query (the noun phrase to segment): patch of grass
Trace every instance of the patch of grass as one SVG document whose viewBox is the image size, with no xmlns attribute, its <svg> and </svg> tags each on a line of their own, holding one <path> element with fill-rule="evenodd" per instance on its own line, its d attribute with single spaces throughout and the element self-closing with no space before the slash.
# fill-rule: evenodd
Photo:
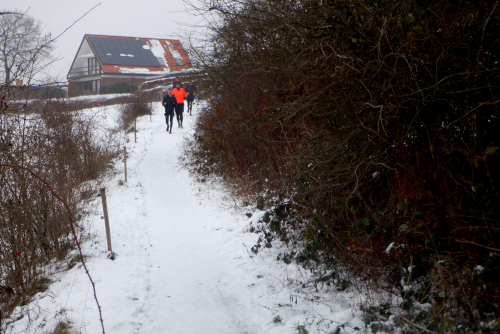
<svg viewBox="0 0 500 334">
<path fill-rule="evenodd" d="M 299 325 L 297 326 L 296 327 L 297 332 L 298 330 L 298 334 L 308 334 L 309 332 L 305 329 L 305 325 Z"/>
<path fill-rule="evenodd" d="M 70 323 L 66 321 L 62 321 L 58 322 L 53 331 L 48 332 L 45 334 L 77 334 L 77 332 L 73 331 Z"/>
<path fill-rule="evenodd" d="M 49 278 L 45 277 L 41 277 L 37 280 L 36 284 L 36 288 L 37 292 L 43 292 L 47 291 L 49 287 L 52 282 Z"/>
<path fill-rule="evenodd" d="M 273 323 L 278 324 L 278 323 L 282 323 L 282 318 L 278 315 L 273 318 Z"/>
<path fill-rule="evenodd" d="M 73 268 L 76 264 L 80 262 L 80 258 L 79 254 L 74 254 L 69 260 L 67 264 L 67 269 L 69 270 Z"/>
</svg>

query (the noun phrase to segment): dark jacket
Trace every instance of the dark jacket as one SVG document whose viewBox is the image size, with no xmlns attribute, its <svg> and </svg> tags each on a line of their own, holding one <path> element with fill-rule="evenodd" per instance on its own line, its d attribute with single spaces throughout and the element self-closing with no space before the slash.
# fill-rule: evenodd
<svg viewBox="0 0 500 334">
<path fill-rule="evenodd" d="M 185 89 L 187 93 L 187 100 L 193 100 L 195 96 L 194 97 L 194 93 L 196 93 L 196 89 L 195 85 L 188 85 Z"/>
<path fill-rule="evenodd" d="M 173 95 L 171 96 L 167 95 L 165 95 L 163 99 L 162 104 L 165 108 L 165 112 L 173 112 L 176 104 L 177 104 L 176 99 Z"/>
<path fill-rule="evenodd" d="M 180 83 L 181 86 L 180 86 L 182 89 L 183 85 L 181 81 L 176 82 L 175 79 L 172 84 L 172 89 L 176 88 L 176 84 L 179 83 Z"/>
</svg>

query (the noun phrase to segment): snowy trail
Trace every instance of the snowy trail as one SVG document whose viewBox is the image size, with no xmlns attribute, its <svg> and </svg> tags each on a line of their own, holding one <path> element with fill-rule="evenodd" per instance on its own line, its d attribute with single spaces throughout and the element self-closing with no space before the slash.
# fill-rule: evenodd
<svg viewBox="0 0 500 334">
<path fill-rule="evenodd" d="M 212 197 L 221 195 L 215 190 L 200 196 L 187 171 L 179 166 L 179 156 L 184 138 L 192 135 L 195 116 L 184 116 L 184 130 L 178 129 L 175 120 L 173 134 L 166 133 L 162 104 L 154 103 L 156 110 L 151 122 L 148 116 L 138 119 L 137 144 L 132 133 L 127 134 L 128 170 L 128 183 L 124 184 L 123 163 L 117 160 L 114 167 L 115 175 L 107 180 L 105 185 L 110 219 L 113 250 L 117 255 L 115 260 L 109 260 L 100 198 L 96 198 L 93 211 L 86 219 L 91 228 L 90 240 L 83 244 L 87 265 L 95 282 L 107 334 L 138 333 L 165 333 L 188 334 L 210 333 L 225 334 L 297 333 L 298 325 L 328 333 L 338 325 L 346 324 L 341 333 L 352 333 L 354 325 L 361 328 L 363 324 L 359 315 L 352 311 L 356 296 L 349 292 L 335 292 L 335 284 L 316 286 L 311 274 L 292 264 L 288 265 L 276 260 L 279 249 L 262 249 L 257 256 L 251 256 L 247 248 L 254 245 L 258 235 L 244 231 L 250 221 L 257 222 L 263 212 L 255 212 L 252 218 L 226 211 Z M 51 278 L 53 282 L 47 291 L 37 294 L 32 303 L 18 312 L 30 312 L 8 330 L 6 334 L 35 333 L 45 334 L 61 322 L 69 323 L 76 333 L 102 333 L 97 310 L 90 284 L 80 265 L 64 271 L 66 265 L 62 261 L 61 268 Z M 114 124 L 117 112 L 116 107 L 104 107 L 103 127 Z M 194 106 L 193 114 L 199 112 Z"/>
<path fill-rule="evenodd" d="M 147 224 L 144 231 L 149 244 L 139 245 L 137 251 L 145 256 L 148 267 L 142 283 L 146 291 L 142 305 L 137 316 L 147 332 L 158 333 L 162 330 L 171 330 L 189 333 L 199 333 L 205 330 L 220 333 L 235 333 L 231 304 L 226 306 L 219 293 L 219 287 L 228 275 L 224 260 L 230 254 L 221 254 L 216 245 L 220 242 L 211 230 L 218 227 L 220 220 L 207 220 L 206 216 L 212 214 L 198 204 L 199 200 L 191 193 L 189 176 L 185 170 L 181 170 L 177 167 L 178 151 L 182 130 L 174 129 L 174 136 L 158 131 L 153 133 L 152 144 L 148 146 L 146 155 L 138 172 L 143 178 L 138 181 L 146 191 L 143 200 L 144 214 L 139 218 Z M 157 314 L 157 310 L 162 310 L 163 316 L 151 320 L 151 314 Z M 187 116 L 186 129 L 190 124 Z M 225 219 L 235 219 L 229 216 Z"/>
<path fill-rule="evenodd" d="M 106 321 L 112 332 L 160 333 L 164 332 L 189 333 L 211 332 L 216 333 L 238 333 L 238 318 L 249 310 L 240 310 L 234 297 L 224 292 L 224 286 L 231 284 L 231 254 L 221 250 L 219 245 L 225 242 L 215 230 L 224 225 L 234 225 L 234 217 L 203 206 L 193 192 L 187 171 L 178 167 L 179 148 L 187 130 L 180 130 L 174 125 L 173 134 L 166 133 L 162 115 L 159 109 L 152 123 L 146 118 L 139 122 L 138 144 L 129 143 L 131 152 L 139 155 L 127 185 L 120 195 L 121 203 L 112 205 L 111 212 L 134 211 L 117 239 L 115 249 L 118 254 L 117 264 L 130 261 L 130 267 L 134 269 L 139 262 L 138 272 L 131 273 L 135 278 L 126 285 L 116 284 L 118 290 L 126 289 L 130 294 L 125 303 L 123 311 L 128 313 L 129 322 L 123 322 L 123 314 L 117 312 L 116 320 L 105 312 Z M 189 129 L 193 120 L 191 116 L 185 116 L 184 127 Z M 121 292 L 117 291 L 112 295 L 119 296 Z M 105 310 L 106 301 L 102 304 Z"/>
</svg>

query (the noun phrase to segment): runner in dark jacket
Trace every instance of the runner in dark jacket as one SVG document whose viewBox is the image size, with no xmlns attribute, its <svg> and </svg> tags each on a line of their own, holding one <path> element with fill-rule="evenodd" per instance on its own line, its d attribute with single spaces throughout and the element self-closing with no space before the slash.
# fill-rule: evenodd
<svg viewBox="0 0 500 334">
<path fill-rule="evenodd" d="M 192 107 L 194 99 L 196 95 L 196 88 L 194 84 L 190 81 L 185 90 L 186 90 L 188 97 L 187 95 L 188 109 L 187 111 L 191 116 L 192 112 Z"/>
<path fill-rule="evenodd" d="M 172 89 L 175 89 L 176 88 L 176 84 L 178 83 L 182 86 L 180 86 L 182 89 L 183 85 L 182 82 L 181 82 L 179 77 L 176 77 L 172 83 Z"/>
<path fill-rule="evenodd" d="M 172 132 L 173 119 L 175 107 L 177 104 L 176 98 L 172 95 L 172 90 L 173 89 L 169 88 L 167 90 L 167 94 L 165 95 L 163 99 L 162 104 L 165 108 L 165 114 L 167 126 L 166 131 L 168 132 L 170 129 L 170 135 Z"/>
</svg>

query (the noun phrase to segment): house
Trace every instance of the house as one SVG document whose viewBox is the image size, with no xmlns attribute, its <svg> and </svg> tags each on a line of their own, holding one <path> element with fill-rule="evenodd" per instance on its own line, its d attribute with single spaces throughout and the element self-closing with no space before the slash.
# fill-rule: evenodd
<svg viewBox="0 0 500 334">
<path fill-rule="evenodd" d="M 190 60 L 180 41 L 169 39 L 147 38 L 95 35 L 85 34 L 67 76 L 69 96 L 73 96 L 95 94 L 99 93 L 100 87 L 118 82 L 127 81 L 140 86 L 143 82 L 164 77 L 174 77 L 181 71 L 191 68 Z"/>
</svg>

